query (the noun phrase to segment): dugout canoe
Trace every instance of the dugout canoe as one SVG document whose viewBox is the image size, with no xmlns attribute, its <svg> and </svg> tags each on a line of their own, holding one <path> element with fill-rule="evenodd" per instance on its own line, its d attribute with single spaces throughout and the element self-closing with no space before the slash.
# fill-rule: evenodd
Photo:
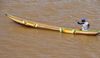
<svg viewBox="0 0 100 58">
<path fill-rule="evenodd" d="M 32 27 L 42 29 L 46 29 L 50 30 L 57 31 L 64 33 L 73 34 L 86 35 L 98 35 L 100 31 L 82 31 L 74 29 L 69 29 L 61 27 L 52 26 L 39 23 L 30 21 L 16 17 L 8 14 L 4 14 L 7 16 L 13 21 L 15 22 L 23 25 Z"/>
</svg>

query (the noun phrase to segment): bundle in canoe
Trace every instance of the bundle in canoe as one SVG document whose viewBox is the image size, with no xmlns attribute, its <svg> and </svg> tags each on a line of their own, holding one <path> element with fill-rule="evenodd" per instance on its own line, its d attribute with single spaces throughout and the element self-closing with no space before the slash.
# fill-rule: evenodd
<svg viewBox="0 0 100 58">
<path fill-rule="evenodd" d="M 66 28 L 53 26 L 42 24 L 35 22 L 28 21 L 24 19 L 19 18 L 8 14 L 4 14 L 7 16 L 13 21 L 18 23 L 21 24 L 32 27 L 42 29 L 46 29 L 56 31 L 62 32 L 63 33 L 74 34 L 87 35 L 98 35 L 100 31 L 84 31 L 73 29 L 68 29 Z"/>
</svg>

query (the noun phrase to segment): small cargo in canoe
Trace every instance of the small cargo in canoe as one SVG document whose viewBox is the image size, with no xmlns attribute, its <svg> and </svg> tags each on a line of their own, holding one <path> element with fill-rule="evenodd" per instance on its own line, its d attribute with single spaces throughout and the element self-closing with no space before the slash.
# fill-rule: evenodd
<svg viewBox="0 0 100 58">
<path fill-rule="evenodd" d="M 32 27 L 42 29 L 46 29 L 56 31 L 63 32 L 61 33 L 73 34 L 86 35 L 98 35 L 100 32 L 100 31 L 83 31 L 74 29 L 70 29 L 61 27 L 52 26 L 39 23 L 30 21 L 16 17 L 8 14 L 4 14 L 7 16 L 13 21 L 15 22 L 23 25 Z"/>
</svg>

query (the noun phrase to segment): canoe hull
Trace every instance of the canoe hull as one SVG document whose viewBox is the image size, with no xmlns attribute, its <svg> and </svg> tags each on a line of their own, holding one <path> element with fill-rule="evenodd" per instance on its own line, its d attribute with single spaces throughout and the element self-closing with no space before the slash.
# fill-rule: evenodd
<svg viewBox="0 0 100 58">
<path fill-rule="evenodd" d="M 97 31 L 82 31 L 74 29 L 69 29 L 61 27 L 52 26 L 39 23 L 30 21 L 16 17 L 8 14 L 4 14 L 7 16 L 13 21 L 20 24 L 27 26 L 41 29 L 45 29 L 49 30 L 58 31 L 64 33 L 72 34 L 85 35 L 94 35 L 94 36 L 99 34 L 99 32 Z"/>
</svg>

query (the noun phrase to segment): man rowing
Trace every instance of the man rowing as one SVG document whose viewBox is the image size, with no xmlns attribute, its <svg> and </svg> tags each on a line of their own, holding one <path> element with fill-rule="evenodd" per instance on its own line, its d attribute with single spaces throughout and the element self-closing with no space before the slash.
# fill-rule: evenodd
<svg viewBox="0 0 100 58">
<path fill-rule="evenodd" d="M 84 19 L 81 19 L 82 23 L 81 23 L 77 20 L 76 20 L 78 24 L 82 26 L 82 31 L 88 31 L 88 29 L 90 26 L 90 25 L 87 21 L 86 23 L 86 19 L 82 18 Z"/>
</svg>

